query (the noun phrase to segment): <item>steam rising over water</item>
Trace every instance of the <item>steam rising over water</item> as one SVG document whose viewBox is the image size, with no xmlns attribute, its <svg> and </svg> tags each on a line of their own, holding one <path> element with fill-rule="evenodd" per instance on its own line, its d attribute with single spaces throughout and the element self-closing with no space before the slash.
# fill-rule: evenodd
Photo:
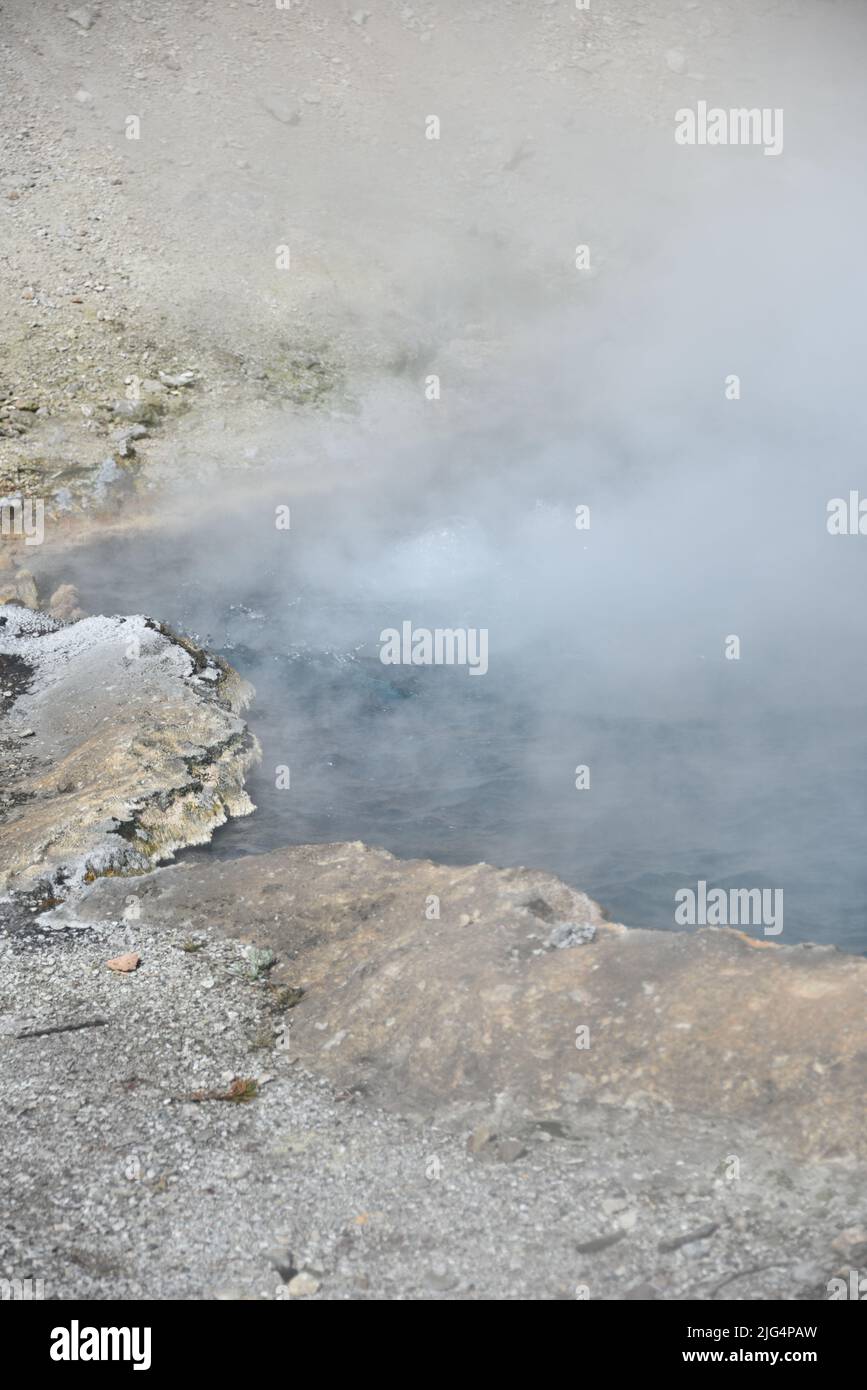
<svg viewBox="0 0 867 1390">
<path fill-rule="evenodd" d="M 206 515 L 196 490 L 168 516 L 163 538 L 103 542 L 56 573 L 77 582 L 87 610 L 148 611 L 219 649 L 258 689 L 250 718 L 265 753 L 249 789 L 260 811 L 217 834 L 213 853 L 246 853 L 293 842 L 360 838 L 407 856 L 544 866 L 591 893 L 628 924 L 673 927 L 675 891 L 703 880 L 725 887 L 783 889 L 786 941 L 812 939 L 867 950 L 865 655 L 867 538 L 828 535 L 827 502 L 867 483 L 862 454 L 867 422 L 859 362 L 867 296 L 859 240 L 834 225 L 835 254 L 817 276 L 803 274 L 817 245 L 829 243 L 834 207 L 816 196 L 822 175 L 763 170 L 749 207 L 736 217 L 726 182 L 708 190 L 704 215 L 640 264 L 587 287 L 563 313 L 526 321 L 512 360 L 464 385 L 458 403 L 429 403 L 409 422 L 364 403 L 356 421 L 321 419 L 318 465 L 344 464 L 339 482 L 316 495 L 292 484 L 312 468 L 278 447 Z M 488 628 L 490 671 L 476 680 L 463 667 L 386 667 L 378 660 L 380 631 L 409 620 L 417 627 Z M 292 530 L 275 530 L 274 507 L 292 504 Z M 576 765 L 591 767 L 591 790 L 575 790 Z M 726 400 L 724 379 L 740 374 L 741 399 Z M 741 660 L 723 658 L 728 635 L 740 636 Z M 577 505 L 591 506 L 591 529 L 575 529 Z M 291 789 L 275 788 L 277 766 L 291 767 Z"/>
<path fill-rule="evenodd" d="M 761 604 L 738 600 L 728 611 L 714 582 L 715 567 L 730 572 L 711 539 L 706 560 L 690 557 L 681 583 L 668 587 L 664 605 L 652 593 L 660 571 L 669 575 L 678 531 L 655 515 L 653 545 L 643 555 L 622 515 L 614 521 L 599 504 L 589 533 L 577 532 L 567 507 L 538 499 L 487 521 L 447 516 L 414 532 L 406 514 L 396 536 L 369 519 L 362 535 L 335 544 L 327 501 L 295 512 L 290 534 L 268 529 L 274 507 L 260 495 L 245 514 L 239 503 L 224 528 L 162 541 L 107 541 L 90 552 L 77 578 L 89 609 L 149 610 L 221 651 L 258 689 L 250 718 L 265 754 L 249 785 L 258 813 L 217 833 L 213 853 L 250 853 L 293 842 L 363 838 L 402 855 L 546 867 L 601 900 L 616 918 L 635 925 L 673 927 L 674 893 L 703 879 L 724 887 L 784 889 L 785 940 L 831 940 L 851 950 L 866 950 L 864 839 L 867 749 L 859 688 L 851 685 L 852 645 L 837 650 L 821 613 L 799 615 L 793 631 L 763 630 Z M 380 630 L 409 618 L 416 626 L 487 626 L 491 669 L 472 679 L 465 667 L 384 666 L 378 658 Z M 821 508 L 802 528 L 815 531 L 829 594 L 851 583 L 849 542 L 824 536 Z M 761 590 L 774 612 L 797 575 L 787 566 L 778 579 L 765 572 Z M 234 565 L 239 537 L 257 535 L 257 566 Z M 612 561 L 605 526 L 619 528 L 630 579 Z M 739 630 L 745 654 L 739 663 L 723 660 L 723 637 Z M 575 790 L 576 765 L 591 767 L 591 791 Z M 291 788 L 276 789 L 275 768 L 290 766 Z"/>
</svg>

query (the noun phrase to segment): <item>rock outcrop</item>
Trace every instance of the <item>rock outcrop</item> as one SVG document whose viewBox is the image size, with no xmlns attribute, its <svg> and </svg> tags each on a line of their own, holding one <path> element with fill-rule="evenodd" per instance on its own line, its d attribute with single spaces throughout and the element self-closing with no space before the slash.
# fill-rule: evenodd
<svg viewBox="0 0 867 1390">
<path fill-rule="evenodd" d="M 70 888 L 101 875 L 141 872 L 172 856 L 179 847 L 204 842 L 229 815 L 247 814 L 254 808 L 243 788 L 244 776 L 258 749 L 239 713 L 253 692 L 232 670 L 146 617 L 93 617 L 69 624 L 15 604 L 0 605 L 0 743 L 3 765 L 0 891 L 40 901 L 62 898 Z"/>
<path fill-rule="evenodd" d="M 667 933 L 611 925 L 594 902 L 543 872 L 476 865 L 459 868 L 403 860 L 358 843 L 296 847 L 232 861 L 177 865 L 134 883 L 101 882 L 80 902 L 52 914 L 56 924 L 119 921 L 132 889 L 148 929 L 169 929 L 178 921 L 271 948 L 280 961 L 270 977 L 305 992 L 291 1012 L 291 1050 L 311 1070 L 404 1115 L 456 1125 L 553 1123 L 578 1134 L 596 1105 L 676 1112 L 748 1124 L 771 1142 L 799 1156 L 850 1163 L 865 1158 L 867 960 L 827 947 L 763 945 L 729 928 Z"/>
</svg>

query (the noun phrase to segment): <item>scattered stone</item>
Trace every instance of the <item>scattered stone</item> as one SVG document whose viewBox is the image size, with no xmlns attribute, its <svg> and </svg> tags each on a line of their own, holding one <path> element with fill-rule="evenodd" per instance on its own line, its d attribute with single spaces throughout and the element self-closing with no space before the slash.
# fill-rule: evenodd
<svg viewBox="0 0 867 1390">
<path fill-rule="evenodd" d="M 867 1263 L 867 1227 L 849 1227 L 840 1232 L 831 1243 L 833 1249 L 841 1254 L 854 1265 L 860 1266 Z"/>
<path fill-rule="evenodd" d="M 577 1253 L 584 1254 L 596 1253 L 605 1249 L 623 1239 L 625 1234 L 624 1230 L 618 1230 L 577 1243 L 575 1247 Z"/>
<path fill-rule="evenodd" d="M 101 502 L 106 500 L 110 488 L 119 483 L 128 483 L 129 479 L 120 468 L 114 457 L 110 455 L 100 464 L 93 477 L 93 496 L 96 501 Z"/>
<path fill-rule="evenodd" d="M 307 1270 L 302 1270 L 288 1281 L 287 1290 L 291 1297 L 309 1297 L 315 1295 L 320 1287 L 320 1281 Z"/>
<path fill-rule="evenodd" d="M 114 971 L 122 973 L 127 973 L 134 972 L 138 967 L 141 962 L 140 956 L 134 952 L 129 952 L 110 960 L 106 962 L 108 968 Z"/>
<path fill-rule="evenodd" d="M 666 64 L 670 71 L 677 74 L 681 74 L 686 71 L 687 63 L 687 58 L 685 53 L 681 50 L 675 48 L 668 51 L 665 57 Z"/>
<path fill-rule="evenodd" d="M 299 124 L 301 119 L 300 112 L 297 107 L 286 102 L 278 97 L 264 97 L 261 102 L 266 111 L 281 123 L 292 126 Z"/>
<path fill-rule="evenodd" d="M 11 577 L 0 583 L 0 603 L 11 602 L 22 605 L 27 608 L 36 609 L 39 605 L 38 589 L 34 577 L 30 571 L 22 568 L 15 571 Z"/>
<path fill-rule="evenodd" d="M 146 400 L 133 401 L 124 399 L 115 401 L 112 407 L 112 413 L 119 418 L 128 419 L 135 422 L 153 425 L 156 421 L 161 407 L 156 407 L 154 402 Z"/>
<path fill-rule="evenodd" d="M 657 1300 L 661 1297 L 659 1291 L 651 1282 L 641 1282 L 628 1289 L 623 1295 L 623 1299 L 629 1301 L 650 1301 Z"/>
<path fill-rule="evenodd" d="M 593 941 L 596 934 L 596 928 L 591 924 L 578 924 L 565 922 L 558 924 L 553 928 L 546 941 L 547 946 L 554 949 L 563 949 Z"/>
<path fill-rule="evenodd" d="M 159 378 L 164 385 L 172 387 L 185 387 L 191 385 L 195 380 L 195 373 L 191 371 L 185 371 L 174 374 L 167 373 L 160 371 Z"/>
<path fill-rule="evenodd" d="M 289 1283 L 299 1274 L 293 1253 L 287 1248 L 282 1246 L 272 1248 L 266 1252 L 266 1257 L 271 1265 L 277 1272 L 285 1283 Z"/>
<path fill-rule="evenodd" d="M 603 1200 L 601 1204 L 601 1209 L 604 1215 L 611 1216 L 626 1210 L 629 1204 L 627 1199 L 623 1198 L 609 1198 Z"/>
<path fill-rule="evenodd" d="M 445 1261 L 441 1260 L 434 1260 L 428 1272 L 427 1281 L 431 1287 L 439 1291 L 447 1291 L 454 1288 L 458 1281 L 456 1276 Z"/>
<path fill-rule="evenodd" d="M 468 1139 L 467 1144 L 467 1151 L 471 1154 L 478 1154 L 495 1141 L 497 1137 L 495 1130 L 488 1125 L 482 1124 L 475 1129 Z"/>
<path fill-rule="evenodd" d="M 255 980 L 267 973 L 276 964 L 277 958 L 271 949 L 248 946 L 244 952 L 250 968 L 250 977 Z"/>
<path fill-rule="evenodd" d="M 507 1139 L 500 1142 L 498 1149 L 498 1155 L 501 1161 L 507 1163 L 513 1162 L 526 1154 L 527 1152 L 526 1146 L 516 1139 Z"/>
<path fill-rule="evenodd" d="M 95 17 L 94 13 L 89 9 L 85 7 L 79 7 L 67 12 L 67 18 L 74 23 L 81 29 L 85 31 L 89 31 L 93 25 Z"/>
<path fill-rule="evenodd" d="M 147 437 L 148 433 L 148 429 L 146 425 L 142 424 L 134 424 L 129 427 L 115 432 L 112 438 L 121 446 L 129 441 Z"/>
<path fill-rule="evenodd" d="M 719 1222 L 711 1222 L 690 1232 L 685 1233 L 660 1241 L 658 1247 L 661 1252 L 671 1252 L 691 1243 L 702 1240 L 714 1234 L 718 1228 Z"/>
<path fill-rule="evenodd" d="M 89 104 L 93 100 L 92 95 L 89 91 L 83 88 L 79 88 L 75 94 L 75 100 L 83 105 Z"/>
</svg>

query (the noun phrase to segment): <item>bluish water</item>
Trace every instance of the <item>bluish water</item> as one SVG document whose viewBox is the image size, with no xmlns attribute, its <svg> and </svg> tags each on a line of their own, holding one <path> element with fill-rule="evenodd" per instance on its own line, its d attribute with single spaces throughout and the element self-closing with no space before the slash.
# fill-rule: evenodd
<svg viewBox="0 0 867 1390">
<path fill-rule="evenodd" d="M 514 683 L 503 669 L 478 680 L 444 667 L 394 671 L 371 656 L 295 653 L 271 657 L 269 673 L 231 648 L 225 654 L 258 681 L 261 695 L 250 717 L 263 746 L 263 762 L 248 782 L 258 813 L 219 832 L 214 849 L 221 854 L 267 850 L 284 843 L 362 838 L 404 856 L 462 863 L 522 864 L 549 869 L 597 898 L 618 921 L 666 929 L 674 926 L 675 892 L 699 881 L 723 888 L 778 888 L 784 891 L 784 931 L 775 941 L 830 940 L 850 950 L 867 950 L 867 862 L 863 854 L 865 815 L 853 816 L 853 803 L 867 811 L 867 746 L 861 721 L 843 714 L 818 763 L 809 758 L 810 739 L 828 715 L 769 715 L 749 725 L 744 719 L 666 720 L 593 716 L 559 721 L 513 696 Z M 576 790 L 574 771 L 579 763 L 591 767 L 590 791 Z M 291 766 L 290 789 L 276 789 L 274 767 Z M 757 747 L 764 750 L 762 777 L 753 776 Z"/>
<path fill-rule="evenodd" d="M 672 712 L 667 715 L 664 665 L 647 696 L 617 707 L 600 678 L 610 657 L 603 638 L 580 627 L 553 644 L 549 628 L 516 644 L 502 629 L 503 611 L 489 602 L 491 657 L 488 675 L 474 679 L 465 668 L 384 666 L 378 658 L 378 632 L 390 620 L 423 615 L 389 605 L 382 592 L 315 583 L 283 561 L 277 568 L 266 546 L 254 576 L 227 570 L 227 548 L 212 538 L 179 567 L 177 542 L 104 542 L 80 558 L 74 576 L 90 611 L 148 611 L 220 651 L 258 690 L 248 718 L 263 747 L 263 760 L 247 783 L 258 812 L 220 829 L 207 853 L 230 855 L 260 852 L 291 843 L 359 839 L 405 856 L 460 863 L 520 864 L 548 869 L 597 898 L 617 921 L 663 929 L 675 928 L 675 892 L 704 880 L 712 887 L 783 890 L 784 931 L 772 940 L 832 942 L 851 951 L 867 951 L 867 736 L 862 712 L 838 700 L 836 678 L 810 683 L 811 703 L 755 698 L 761 677 L 742 683 L 723 662 L 701 666 L 703 684 L 684 708 L 676 672 L 671 679 Z M 631 646 L 618 635 L 618 687 L 630 685 L 622 654 Z M 577 765 L 591 767 L 590 790 L 575 789 Z M 277 788 L 276 768 L 290 767 L 289 789 Z M 634 680 L 643 678 L 637 651 Z"/>
</svg>

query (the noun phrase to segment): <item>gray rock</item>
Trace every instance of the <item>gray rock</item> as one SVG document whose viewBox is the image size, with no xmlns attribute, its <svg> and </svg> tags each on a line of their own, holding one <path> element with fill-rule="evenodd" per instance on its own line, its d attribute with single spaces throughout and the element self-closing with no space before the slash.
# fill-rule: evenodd
<svg viewBox="0 0 867 1390">
<path fill-rule="evenodd" d="M 272 969 L 276 962 L 277 958 L 273 952 L 266 948 L 257 948 L 249 945 L 245 950 L 245 955 L 249 965 L 249 971 L 251 978 L 258 979 Z"/>
<path fill-rule="evenodd" d="M 487 1124 L 480 1124 L 467 1139 L 467 1152 L 471 1154 L 478 1154 L 493 1145 L 497 1138 L 496 1131 Z"/>
<path fill-rule="evenodd" d="M 710 1222 L 700 1227 L 688 1232 L 665 1238 L 659 1242 L 659 1251 L 664 1252 L 669 1252 L 679 1249 L 692 1243 L 701 1241 L 714 1234 L 718 1229 L 718 1222 Z"/>
<path fill-rule="evenodd" d="M 137 401 L 124 400 L 116 400 L 112 407 L 112 412 L 117 417 L 146 425 L 154 425 L 159 419 L 160 413 L 163 407 L 151 400 L 144 399 Z"/>
<path fill-rule="evenodd" d="M 193 371 L 187 370 L 177 373 L 168 373 L 160 371 L 159 376 L 160 381 L 163 385 L 171 387 L 185 387 L 193 384 L 196 378 Z"/>
<path fill-rule="evenodd" d="M 271 1247 L 266 1253 L 266 1257 L 269 1263 L 278 1273 L 283 1281 L 287 1283 L 296 1277 L 299 1272 L 292 1252 L 286 1246 Z"/>
<path fill-rule="evenodd" d="M 453 1289 L 458 1282 L 458 1277 L 444 1260 L 438 1259 L 433 1261 L 428 1272 L 427 1281 L 431 1287 L 438 1291 L 447 1291 Z"/>
<path fill-rule="evenodd" d="M 860 1266 L 867 1263 L 867 1226 L 854 1226 L 843 1230 L 831 1241 L 832 1248 L 842 1254 L 855 1266 Z"/>
<path fill-rule="evenodd" d="M 563 949 L 587 943 L 593 941 L 596 935 L 596 927 L 591 923 L 578 924 L 570 922 L 563 922 L 555 925 L 551 931 L 546 941 L 547 946 L 556 949 Z"/>
<path fill-rule="evenodd" d="M 303 1270 L 291 1278 L 287 1285 L 287 1291 L 291 1297 L 309 1297 L 314 1295 L 320 1290 L 320 1282 L 313 1274 L 306 1270 Z"/>
<path fill-rule="evenodd" d="M 277 96 L 267 96 L 262 99 L 262 105 L 267 112 L 282 124 L 293 126 L 300 123 L 301 117 L 298 107 Z"/>
<path fill-rule="evenodd" d="M 506 1163 L 510 1163 L 515 1161 L 527 1153 L 527 1148 L 523 1143 L 515 1139 L 506 1139 L 501 1141 L 498 1147 L 498 1156 L 500 1160 Z"/>
<path fill-rule="evenodd" d="M 626 1210 L 629 1205 L 628 1199 L 622 1198 L 609 1198 L 604 1200 L 601 1205 L 601 1209 L 604 1215 L 611 1216 Z"/>
<path fill-rule="evenodd" d="M 92 27 L 96 17 L 93 11 L 86 7 L 78 7 L 67 12 L 67 18 L 74 23 L 81 29 L 88 32 Z"/>
<path fill-rule="evenodd" d="M 622 1229 L 586 1239 L 576 1243 L 575 1250 L 581 1254 L 588 1254 L 597 1253 L 605 1249 L 623 1239 L 625 1234 Z"/>
<path fill-rule="evenodd" d="M 230 672 L 217 691 L 205 691 L 190 680 L 195 665 L 190 645 L 182 646 L 143 617 L 90 617 L 68 626 L 32 609 L 10 605 L 0 608 L 0 654 L 20 659 L 32 669 L 31 683 L 15 704 L 16 726 L 32 727 L 48 749 L 54 766 L 85 759 L 89 776 L 71 796 L 41 786 L 47 766 L 24 771 L 11 785 L 23 801 L 13 821 L 3 827 L 4 851 L 0 872 L 0 891 L 28 893 L 64 882 L 69 889 L 86 875 L 119 868 L 140 869 L 184 843 L 203 843 L 230 814 L 248 814 L 253 807 L 240 786 L 256 748 L 234 710 L 249 698 L 249 688 Z M 198 769 L 192 773 L 180 757 L 174 726 L 182 730 L 190 748 L 197 748 Z M 94 730 L 111 721 L 112 737 L 94 743 Z M 121 822 L 133 823 L 141 834 L 123 836 L 116 833 Z M 119 470 L 112 459 L 104 465 L 106 482 Z"/>
</svg>

